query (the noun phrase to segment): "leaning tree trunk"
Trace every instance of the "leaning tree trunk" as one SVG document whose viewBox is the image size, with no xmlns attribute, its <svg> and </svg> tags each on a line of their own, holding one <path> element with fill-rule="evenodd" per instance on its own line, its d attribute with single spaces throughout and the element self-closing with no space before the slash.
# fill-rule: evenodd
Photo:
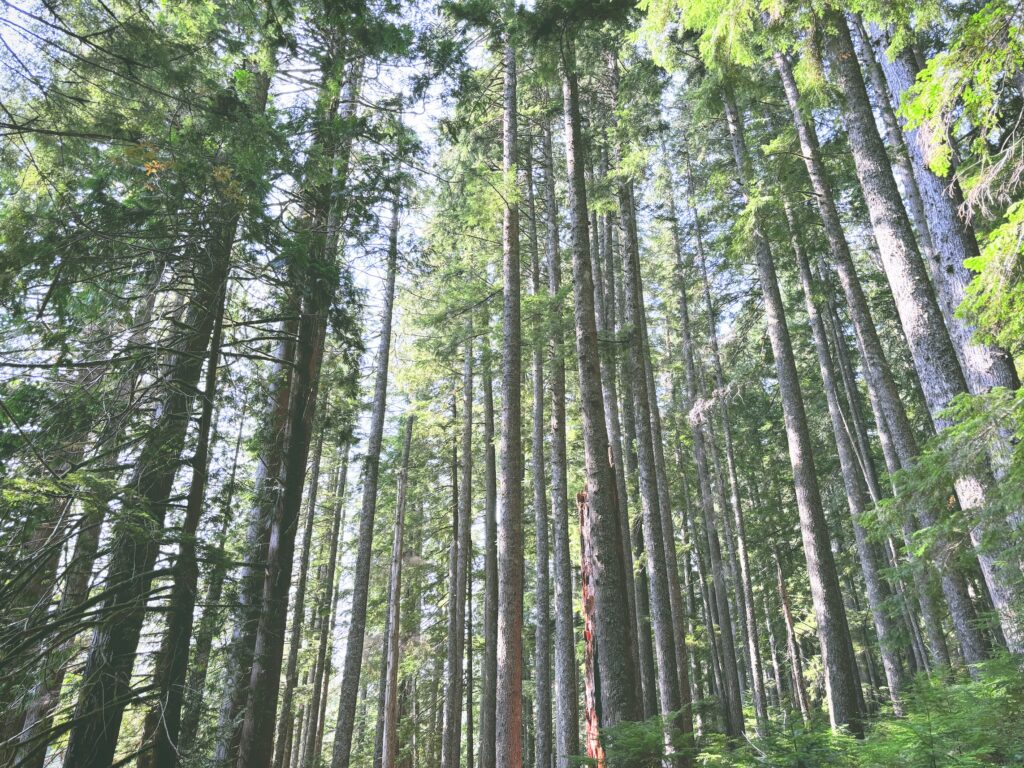
<svg viewBox="0 0 1024 768">
<path fill-rule="evenodd" d="M 181 324 L 180 338 L 173 346 L 164 381 L 166 389 L 127 486 L 133 497 L 132 507 L 114 527 L 107 577 L 108 591 L 100 609 L 83 675 L 64 760 L 67 768 L 104 767 L 112 763 L 124 710 L 135 697 L 131 677 L 142 629 L 171 494 L 190 419 L 190 412 L 212 335 L 228 275 L 239 215 L 229 209 L 218 212 L 226 215 L 226 222 L 215 227 L 201 257 L 195 259 L 194 289 Z"/>
<path fill-rule="evenodd" d="M 585 503 L 594 578 L 594 633 L 598 649 L 597 668 L 600 681 L 601 727 L 608 727 L 624 721 L 635 721 L 641 718 L 641 708 L 636 696 L 636 672 L 630 649 L 632 628 L 627 625 L 628 609 L 621 544 L 621 534 L 614 494 L 614 475 L 608 461 L 609 446 L 600 381 L 600 364 L 594 303 L 594 285 L 591 267 L 579 92 L 573 48 L 566 44 L 561 61 L 572 250 L 574 309 L 586 478 Z"/>
<path fill-rule="evenodd" d="M 386 405 L 392 322 L 398 255 L 399 199 L 396 192 L 392 204 L 387 261 L 387 274 L 384 292 L 384 307 L 378 351 L 373 404 L 362 478 L 363 492 L 359 532 L 359 545 L 353 580 L 353 588 L 349 627 L 331 764 L 331 768 L 349 768 L 352 741 L 358 698 L 366 623 L 374 522 L 377 505 L 377 494 L 380 456 Z"/>
<path fill-rule="evenodd" d="M 859 683 L 852 643 L 819 490 L 803 399 L 771 250 L 760 220 L 760 214 L 755 210 L 752 230 L 754 251 L 764 301 L 768 336 L 772 349 L 783 408 L 803 544 L 823 661 L 830 716 L 833 727 L 846 726 L 855 734 L 863 733 L 863 714 L 860 710 Z M 740 186 L 747 195 L 750 176 L 750 162 L 745 142 L 742 119 L 730 89 L 726 86 L 722 93 Z"/>
<path fill-rule="evenodd" d="M 545 248 L 550 304 L 548 311 L 549 360 L 551 453 L 550 458 L 552 535 L 554 586 L 554 768 L 569 768 L 572 760 L 579 752 L 578 694 L 573 617 L 573 582 L 570 559 L 565 398 L 565 353 L 562 304 L 557 300 L 561 290 L 561 265 L 550 127 L 545 124 L 542 136 L 546 233 Z"/>
<path fill-rule="evenodd" d="M 788 202 L 784 206 L 797 265 L 814 346 L 824 387 L 827 405 L 838 455 L 860 563 L 870 609 L 876 630 L 891 701 L 897 714 L 902 712 L 901 693 L 904 686 L 903 670 L 898 654 L 900 644 L 896 628 L 888 613 L 886 603 L 892 594 L 880 575 L 879 553 L 860 522 L 870 503 L 868 493 L 857 467 L 853 443 L 847 429 L 847 422 L 840 403 L 834 366 L 824 326 L 815 297 L 818 293 L 805 252 L 797 234 L 798 229 Z"/>
<path fill-rule="evenodd" d="M 933 129 L 928 123 L 918 128 L 908 128 L 904 122 L 905 138 L 915 181 L 920 193 L 933 250 L 926 261 L 940 307 L 971 392 L 977 394 L 998 386 L 1016 389 L 1021 385 L 1012 361 L 1004 350 L 974 340 L 975 328 L 955 313 L 964 299 L 973 276 L 965 264 L 965 260 L 979 256 L 979 249 L 974 229 L 959 213 L 963 200 L 963 193 L 955 176 L 950 180 L 944 180 L 935 175 L 928 166 L 925 151 L 940 138 L 933 135 Z M 917 76 L 918 68 L 910 51 L 905 49 L 891 58 L 887 54 L 889 41 L 873 24 L 871 30 L 875 52 L 882 67 L 893 100 L 898 104 Z M 882 92 L 879 98 L 886 98 L 886 92 Z"/>
<path fill-rule="evenodd" d="M 891 436 L 893 450 L 899 461 L 898 468 L 890 462 L 890 469 L 911 467 L 918 452 L 915 436 L 883 349 L 843 231 L 832 188 L 826 173 L 815 128 L 801 111 L 796 83 L 788 58 L 776 53 L 775 62 L 793 118 L 805 163 L 833 260 L 853 323 L 868 388 L 881 437 Z M 973 613 L 962 577 L 951 564 L 941 570 L 943 590 L 965 658 L 975 662 L 982 657 L 982 637 L 972 622 Z M 934 611 L 925 610 L 924 617 L 933 639 L 932 650 L 937 663 L 948 664 L 948 658 L 942 649 L 940 622 Z M 928 606 L 931 601 L 926 584 L 918 584 L 918 594 L 923 606 Z M 933 518 L 930 512 L 922 510 L 921 515 L 926 524 Z M 952 551 L 951 547 L 939 541 L 939 550 Z"/>
<path fill-rule="evenodd" d="M 139 767 L 173 768 L 179 760 L 179 736 L 199 575 L 196 536 L 205 506 L 214 411 L 227 293 L 227 280 L 220 287 L 205 374 L 205 387 L 197 434 L 196 450 L 192 459 L 192 473 L 168 610 L 168 619 L 153 677 L 159 688 L 158 701 L 147 711 L 143 729 L 143 741 L 138 761 Z"/>
<path fill-rule="evenodd" d="M 835 76 L 844 100 L 844 114 L 851 150 L 882 261 L 932 420 L 938 432 L 950 425 L 943 412 L 955 396 L 968 391 L 968 386 L 933 292 L 876 125 L 848 28 L 842 15 L 832 11 L 825 18 L 835 31 L 827 38 Z M 1001 563 L 1007 543 L 982 542 L 988 528 L 979 517 L 983 515 L 987 486 L 991 480 L 987 472 L 972 476 L 961 476 L 955 483 L 959 501 L 971 521 L 971 537 L 1008 646 L 1015 651 L 1024 651 L 1024 635 L 1016 606 L 1011 563 Z M 965 659 L 970 663 L 984 655 L 984 650 L 972 647 L 965 650 Z M 990 546 L 996 546 L 999 552 L 991 553 Z"/>
</svg>

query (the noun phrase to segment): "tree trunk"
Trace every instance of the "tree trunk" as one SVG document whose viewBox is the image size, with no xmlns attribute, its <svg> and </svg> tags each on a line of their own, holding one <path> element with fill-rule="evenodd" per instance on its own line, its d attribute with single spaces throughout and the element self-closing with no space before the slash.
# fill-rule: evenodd
<svg viewBox="0 0 1024 768">
<path fill-rule="evenodd" d="M 841 224 L 833 193 L 823 164 L 817 135 L 812 123 L 804 117 L 799 104 L 799 96 L 788 60 L 777 53 L 775 61 L 793 117 L 805 163 L 829 245 L 854 326 L 869 392 L 881 436 L 891 438 L 893 450 L 898 457 L 899 467 L 890 462 L 890 472 L 897 468 L 909 468 L 918 452 L 913 430 L 901 400 L 888 362 L 883 351 Z M 948 603 L 965 658 L 976 662 L 981 656 L 982 638 L 969 617 L 973 615 L 962 578 L 952 566 L 942 569 L 943 592 Z M 933 610 L 925 610 L 924 615 L 934 640 L 932 647 L 937 662 L 941 664 L 946 657 L 941 650 L 939 621 Z M 918 592 L 924 609 L 930 601 L 926 586 L 919 583 Z M 933 517 L 925 510 L 921 510 L 922 519 L 926 522 Z M 940 541 L 939 550 L 954 551 Z"/>
<path fill-rule="evenodd" d="M 804 674 L 796 637 L 793 619 L 786 590 L 779 558 L 775 554 L 775 563 L 778 592 L 787 634 L 787 648 L 791 666 L 792 681 L 796 698 L 805 725 L 810 721 L 810 708 L 804 678 Z"/>
<path fill-rule="evenodd" d="M 484 631 L 484 657 L 482 665 L 480 708 L 480 745 L 479 750 L 480 768 L 495 768 L 495 752 L 497 653 L 497 524 L 496 520 L 497 494 L 493 384 L 490 343 L 486 331 L 483 335 L 482 366 L 484 420 L 483 433 L 485 460 L 484 470 L 485 502 L 485 548 L 484 556 L 485 564 Z"/>
<path fill-rule="evenodd" d="M 619 182 L 617 192 L 622 229 L 627 331 L 626 343 L 629 363 L 637 375 L 634 381 L 634 416 L 637 433 L 637 448 L 642 518 L 652 625 L 655 640 L 660 712 L 668 729 L 671 722 L 677 728 L 681 726 L 676 714 L 681 709 L 673 620 L 670 598 L 653 443 L 650 397 L 645 370 L 645 350 L 643 342 L 642 295 L 639 271 L 639 253 L 631 185 L 624 180 Z M 666 731 L 667 745 L 673 737 L 670 731 Z"/>
<path fill-rule="evenodd" d="M 815 297 L 818 293 L 807 258 L 797 233 L 798 229 L 788 202 L 784 206 L 798 269 L 814 345 L 824 388 L 855 538 L 857 550 L 872 616 L 877 634 L 890 697 L 896 713 L 903 711 L 900 697 L 904 684 L 903 669 L 898 656 L 899 645 L 896 628 L 887 612 L 886 603 L 891 594 L 879 573 L 879 553 L 859 521 L 871 502 L 857 468 L 853 445 L 846 427 L 846 418 L 841 409 L 834 367 L 824 327 Z"/>
<path fill-rule="evenodd" d="M 727 405 L 725 401 L 726 387 L 719 350 L 717 333 L 718 317 L 712 302 L 701 221 L 696 207 L 695 188 L 688 151 L 686 157 L 687 191 L 691 215 L 693 219 L 695 252 L 699 263 L 708 328 L 708 335 L 724 442 L 730 491 L 730 501 L 735 525 L 740 593 L 746 621 L 746 635 L 752 683 L 751 687 L 757 733 L 761 738 L 766 734 L 768 723 L 762 662 L 758 641 L 744 519 Z M 670 196 L 670 212 L 678 273 L 681 313 L 686 334 L 690 336 L 688 310 L 686 306 L 685 285 L 683 278 L 681 237 L 675 209 L 675 197 Z M 687 379 L 695 376 L 691 338 L 684 346 Z"/>
<path fill-rule="evenodd" d="M 687 298 L 683 276 L 681 259 L 677 257 L 676 272 L 680 318 L 681 347 L 686 383 L 686 410 L 691 424 L 694 458 L 698 479 L 701 506 L 715 595 L 716 622 L 721 640 L 721 669 L 723 678 L 720 693 L 726 733 L 731 739 L 741 739 L 745 731 L 732 621 L 713 496 L 711 488 L 703 422 L 696 409 L 698 392 L 697 377 Z"/>
<path fill-rule="evenodd" d="M 772 349 L 783 408 L 803 543 L 823 660 L 830 717 L 833 727 L 846 726 L 855 734 L 863 733 L 862 713 L 859 706 L 859 682 L 847 619 L 831 549 L 831 542 L 822 506 L 801 390 L 771 250 L 762 228 L 759 215 L 755 210 L 753 228 L 754 252 L 764 300 L 767 329 Z M 730 90 L 724 89 L 723 96 L 740 186 L 746 193 L 750 172 L 750 161 L 747 153 L 740 114 Z"/>
<path fill-rule="evenodd" d="M 384 307 L 378 351 L 373 404 L 362 478 L 363 492 L 359 530 L 359 544 L 353 582 L 352 602 L 331 768 L 349 768 L 352 741 L 360 679 L 365 633 L 374 523 L 376 510 L 380 455 L 386 405 L 392 322 L 398 255 L 399 199 L 396 192 L 392 204 L 387 263 L 387 274 L 384 292 Z"/>
<path fill-rule="evenodd" d="M 503 236 L 503 322 L 502 395 L 498 522 L 497 530 L 498 566 L 498 606 L 495 755 L 497 768 L 519 768 L 523 760 L 522 646 L 523 578 L 524 573 L 521 414 L 521 359 L 519 209 L 513 198 L 504 207 Z M 511 40 L 503 41 L 503 168 L 506 179 L 515 179 L 518 147 L 517 136 L 517 89 L 516 55 Z"/>
<path fill-rule="evenodd" d="M 320 623 L 311 697 L 309 709 L 313 717 L 307 729 L 302 747 L 301 768 L 313 768 L 319 757 L 318 747 L 322 731 L 323 709 L 326 702 L 325 689 L 329 676 L 330 658 L 328 648 L 333 619 L 333 608 L 336 597 L 335 581 L 338 562 L 338 554 L 345 518 L 345 498 L 349 461 L 350 441 L 346 437 L 341 461 L 334 490 L 332 524 L 326 573 L 320 587 L 316 611 L 320 619 Z"/>
<path fill-rule="evenodd" d="M 450 580 L 448 614 L 447 658 L 447 671 L 441 768 L 457 768 L 461 752 L 461 740 L 463 661 L 465 636 L 465 599 L 469 560 L 468 544 L 472 496 L 472 433 L 473 377 L 472 326 L 467 324 L 463 368 L 463 417 L 461 439 L 461 483 L 456 482 L 456 463 L 452 465 L 453 483 L 456 488 L 452 547 L 450 553 Z"/>
<path fill-rule="evenodd" d="M 548 274 L 548 291 L 551 303 L 548 310 L 549 372 L 551 412 L 550 423 L 551 448 L 550 459 L 552 539 L 554 582 L 554 768 L 569 768 L 571 761 L 579 752 L 578 694 L 573 617 L 573 581 L 570 561 L 565 398 L 565 352 L 562 304 L 555 299 L 561 292 L 561 265 L 550 127 L 545 124 L 542 136 L 542 147 L 544 167 L 544 202 L 546 226 L 545 255 Z"/>
<path fill-rule="evenodd" d="M 533 335 L 532 356 L 532 393 L 531 472 L 535 534 L 535 611 L 534 683 L 535 695 L 535 739 L 534 752 L 536 765 L 550 768 L 552 755 L 552 701 L 551 696 L 550 603 L 549 544 L 544 448 L 544 321 L 538 306 L 531 321 Z M 532 145 L 528 142 L 525 166 L 528 211 L 529 245 L 531 260 L 531 292 L 537 301 L 542 296 L 539 251 L 533 176 Z"/>
<path fill-rule="evenodd" d="M 594 627 L 600 685 L 600 711 L 602 727 L 641 719 L 641 709 L 636 697 L 635 669 L 630 650 L 632 628 L 626 624 L 628 613 L 620 527 L 614 495 L 614 475 L 608 461 L 609 446 L 600 381 L 600 365 L 594 304 L 594 286 L 591 268 L 579 93 L 572 45 L 566 45 L 561 62 L 572 248 L 574 312 L 586 474 L 586 515 L 591 537 L 591 566 L 594 577 Z"/>
<path fill-rule="evenodd" d="M 395 528 L 391 556 L 388 608 L 389 617 L 385 659 L 386 675 L 382 756 L 382 768 L 395 768 L 397 755 L 398 676 L 400 625 L 401 577 L 403 557 L 403 538 L 410 452 L 415 415 L 411 414 L 406 417 L 400 473 L 398 481 Z M 472 403 L 471 389 L 467 399 Z M 469 375 L 471 382 L 471 369 L 468 365 Z M 467 350 L 467 359 L 472 354 Z"/>
<path fill-rule="evenodd" d="M 138 457 L 135 470 L 127 484 L 139 506 L 115 524 L 108 568 L 108 592 L 100 610 L 83 675 L 65 756 L 67 768 L 93 766 L 105 768 L 112 763 L 125 707 L 135 699 L 131 678 L 164 527 L 164 522 L 190 419 L 189 415 L 222 302 L 239 216 L 228 209 L 225 223 L 213 228 L 211 240 L 203 245 L 204 257 L 196 260 L 195 288 L 187 306 L 179 341 L 175 344 L 167 366 L 166 389 Z M 252 109 L 262 112 L 262 99 Z"/>
<path fill-rule="evenodd" d="M 274 757 L 274 768 L 287 768 L 288 762 L 284 753 L 286 737 L 292 725 L 293 696 L 298 680 L 298 658 L 302 645 L 305 626 L 305 600 L 313 531 L 316 515 L 316 504 L 323 447 L 324 429 L 321 425 L 312 462 L 312 471 L 307 504 L 308 508 L 303 533 L 298 579 L 292 613 L 289 643 L 289 650 L 285 674 L 284 690 L 282 695 Z"/>
<path fill-rule="evenodd" d="M 974 341 L 973 335 L 976 329 L 955 314 L 964 299 L 973 275 L 963 262 L 980 254 L 974 229 L 958 212 L 963 204 L 963 193 L 954 175 L 949 181 L 938 178 L 928 166 L 925 151 L 938 142 L 929 125 L 907 130 L 904 120 L 903 126 L 915 181 L 920 193 L 932 249 L 926 262 L 943 316 L 970 390 L 974 395 L 998 386 L 1016 390 L 1020 385 L 1013 363 L 1004 350 Z M 917 77 L 918 68 L 910 51 L 905 49 L 890 59 L 886 52 L 890 42 L 880 29 L 872 25 L 873 46 L 884 73 L 893 100 L 897 105 Z M 888 94 L 883 90 L 879 95 L 883 100 Z"/>
<path fill-rule="evenodd" d="M 827 38 L 835 76 L 844 100 L 844 114 L 851 149 L 882 261 L 932 420 L 938 431 L 950 425 L 941 414 L 955 396 L 968 391 L 967 383 L 933 292 L 881 140 L 879 136 L 847 25 L 842 15 L 831 11 L 825 19 L 836 31 Z M 1001 628 L 1012 650 L 1024 650 L 1024 641 L 1015 607 L 1010 566 L 1001 565 L 982 543 L 986 528 L 978 518 L 984 506 L 989 477 L 963 476 L 955 484 L 959 501 L 971 522 L 971 535 L 986 582 L 999 616 Z M 984 657 L 985 649 L 961 638 L 966 661 L 970 664 Z"/>
</svg>

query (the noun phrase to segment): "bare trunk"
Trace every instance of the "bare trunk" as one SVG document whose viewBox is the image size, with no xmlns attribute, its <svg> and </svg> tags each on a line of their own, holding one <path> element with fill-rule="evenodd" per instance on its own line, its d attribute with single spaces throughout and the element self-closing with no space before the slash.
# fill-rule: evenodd
<svg viewBox="0 0 1024 768">
<path fill-rule="evenodd" d="M 765 305 L 766 322 L 782 401 L 803 544 L 823 661 L 830 716 L 833 727 L 846 726 L 855 734 L 862 733 L 863 725 L 859 702 L 859 682 L 847 619 L 831 549 L 831 542 L 821 502 L 802 394 L 771 250 L 760 223 L 760 216 L 755 210 L 753 232 L 754 252 Z M 750 163 L 744 139 L 742 119 L 731 92 L 724 89 L 723 95 L 739 180 L 745 192 L 749 183 Z"/>
<path fill-rule="evenodd" d="M 632 628 L 627 625 L 628 613 L 620 526 L 614 494 L 614 475 L 608 461 L 609 446 L 600 381 L 600 366 L 594 303 L 594 283 L 591 269 L 587 201 L 585 183 L 579 94 L 572 46 L 563 47 L 562 73 L 567 165 L 572 243 L 574 310 L 582 424 L 587 484 L 585 493 L 587 522 L 591 535 L 591 565 L 594 576 L 594 617 L 600 684 L 600 714 L 602 727 L 641 719 L 640 703 L 636 698 L 636 672 L 630 651 Z"/>
<path fill-rule="evenodd" d="M 826 20 L 836 28 L 828 41 L 834 64 L 833 69 L 845 102 L 845 116 L 850 145 L 880 254 L 933 423 L 939 432 L 950 424 L 942 414 L 955 396 L 969 390 L 920 254 L 873 117 L 859 66 L 845 19 L 837 13 L 830 13 Z M 958 499 L 971 523 L 971 536 L 986 583 L 998 613 L 1003 632 L 1012 650 L 1024 650 L 1024 638 L 1015 606 L 1010 565 L 1003 565 L 982 543 L 987 527 L 981 522 L 989 476 L 963 476 L 955 482 Z M 972 663 L 985 656 L 985 649 L 968 643 L 964 649 L 965 661 Z"/>
<path fill-rule="evenodd" d="M 398 255 L 399 200 L 396 194 L 392 205 L 383 314 L 377 360 L 373 405 L 363 471 L 363 494 L 359 530 L 359 544 L 355 568 L 350 618 L 331 768 L 348 768 L 350 761 L 366 626 L 367 605 L 379 471 L 379 462 L 386 408 L 392 320 Z"/>
<path fill-rule="evenodd" d="M 548 333 L 550 341 L 549 370 L 551 414 L 550 419 L 550 441 L 551 507 L 554 584 L 554 755 L 556 768 L 569 768 L 571 761 L 579 752 L 578 695 L 573 618 L 573 583 L 570 559 L 565 398 L 565 351 L 563 321 L 563 306 L 553 299 L 561 292 L 561 267 L 550 129 L 545 125 L 542 137 L 544 168 L 544 202 L 546 226 L 545 256 L 548 273 L 548 291 L 552 301 L 548 315 Z"/>
<path fill-rule="evenodd" d="M 322 732 L 323 710 L 326 703 L 326 683 L 329 679 L 331 658 L 328 651 L 336 594 L 335 586 L 339 547 L 345 520 L 345 498 L 349 461 L 350 442 L 346 441 L 334 491 L 331 537 L 326 573 L 320 588 L 317 609 L 321 623 L 319 633 L 311 699 L 309 708 L 315 719 L 311 721 L 311 726 L 307 728 L 302 750 L 301 768 L 313 768 L 319 757 L 319 745 Z"/>
<path fill-rule="evenodd" d="M 521 416 L 521 357 L 519 212 L 517 203 L 509 200 L 504 207 L 503 234 L 503 318 L 502 391 L 498 522 L 497 531 L 498 565 L 498 607 L 495 752 L 497 768 L 518 768 L 523 762 L 522 642 L 524 561 Z M 507 179 L 515 179 L 518 148 L 517 135 L 517 78 L 516 55 L 511 41 L 505 39 L 503 52 L 504 68 L 503 93 L 503 169 Z"/>
<path fill-rule="evenodd" d="M 401 583 L 403 556 L 403 539 L 409 464 L 413 427 L 415 416 L 411 413 L 406 419 L 396 504 L 395 528 L 391 554 L 388 609 L 388 629 L 384 662 L 386 674 L 382 755 L 382 768 L 395 768 L 397 755 L 398 676 L 400 625 Z M 452 597 L 458 602 L 462 602 L 456 594 Z M 471 389 L 467 398 L 472 403 Z M 471 421 L 469 430 L 471 435 Z"/>
<path fill-rule="evenodd" d="M 299 571 L 292 613 L 289 642 L 289 650 L 285 673 L 284 690 L 282 695 L 274 757 L 274 768 L 287 768 L 288 762 L 284 753 L 287 736 L 293 724 L 293 704 L 294 692 L 298 682 L 298 658 L 302 645 L 305 626 L 305 598 L 314 524 L 316 515 L 316 506 L 319 476 L 322 457 L 324 430 L 321 425 L 312 463 L 312 473 L 300 556 Z"/>
<path fill-rule="evenodd" d="M 901 713 L 902 706 L 900 696 L 904 683 L 903 669 L 898 656 L 899 643 L 896 629 L 887 612 L 886 602 L 892 595 L 880 575 L 879 553 L 859 521 L 871 502 L 857 467 L 852 441 L 846 429 L 846 419 L 840 404 L 834 367 L 824 327 L 815 298 L 817 292 L 808 261 L 797 233 L 797 226 L 787 201 L 785 211 L 804 296 L 812 338 L 817 356 L 838 455 L 860 563 L 872 616 L 877 634 L 891 700 L 897 714 Z"/>
</svg>

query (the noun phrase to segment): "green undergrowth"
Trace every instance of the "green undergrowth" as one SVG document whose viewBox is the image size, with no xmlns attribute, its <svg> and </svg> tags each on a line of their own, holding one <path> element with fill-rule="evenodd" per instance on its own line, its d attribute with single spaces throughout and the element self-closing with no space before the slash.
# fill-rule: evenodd
<svg viewBox="0 0 1024 768">
<path fill-rule="evenodd" d="M 767 736 L 730 748 L 721 734 L 703 734 L 694 765 L 704 768 L 966 768 L 1000 766 L 1024 766 L 1024 680 L 1019 659 L 1000 657 L 981 666 L 976 679 L 943 680 L 937 677 L 918 676 L 904 696 L 904 715 L 898 718 L 889 709 L 872 718 L 863 740 L 842 732 L 832 732 L 824 715 L 805 725 L 796 713 L 773 720 Z M 605 731 L 606 768 L 645 768 L 661 765 L 661 719 L 655 719 L 642 723 L 632 723 Z"/>
</svg>

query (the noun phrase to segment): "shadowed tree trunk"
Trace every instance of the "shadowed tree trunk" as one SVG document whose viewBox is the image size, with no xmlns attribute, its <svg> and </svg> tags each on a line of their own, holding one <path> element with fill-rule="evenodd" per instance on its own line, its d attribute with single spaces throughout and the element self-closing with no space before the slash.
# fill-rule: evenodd
<svg viewBox="0 0 1024 768">
<path fill-rule="evenodd" d="M 594 632 L 597 649 L 597 674 L 600 680 L 600 726 L 607 727 L 625 721 L 638 721 L 642 713 L 636 694 L 635 669 L 630 651 L 632 628 L 627 625 L 628 613 L 620 527 L 614 493 L 614 474 L 608 460 L 609 444 L 604 414 L 594 301 L 594 285 L 591 267 L 587 201 L 585 184 L 580 107 L 574 50 L 569 42 L 562 49 L 561 67 L 572 249 L 574 312 L 586 478 L 584 510 L 590 535 L 590 548 L 594 595 Z"/>
<path fill-rule="evenodd" d="M 865 584 L 872 617 L 877 634 L 890 697 L 896 713 L 900 715 L 902 708 L 900 696 L 904 685 L 903 669 L 898 656 L 899 643 L 896 629 L 887 612 L 886 603 L 892 594 L 880 577 L 879 553 L 861 524 L 861 517 L 871 503 L 856 464 L 853 445 L 847 430 L 847 421 L 840 404 L 834 367 L 823 323 L 817 305 L 817 292 L 808 261 L 797 233 L 798 229 L 788 202 L 784 206 L 799 274 L 813 342 L 823 383 L 848 506 L 851 516 L 857 551 Z"/>
</svg>

